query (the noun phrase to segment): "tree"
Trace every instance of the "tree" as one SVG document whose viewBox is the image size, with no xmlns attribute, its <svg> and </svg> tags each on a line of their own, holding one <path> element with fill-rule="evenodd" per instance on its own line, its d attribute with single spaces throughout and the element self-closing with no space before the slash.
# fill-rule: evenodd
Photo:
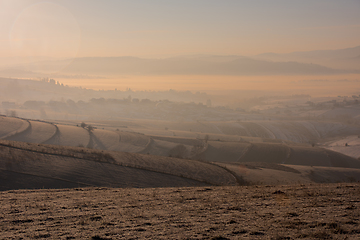
<svg viewBox="0 0 360 240">
<path fill-rule="evenodd" d="M 12 117 L 17 117 L 18 116 L 16 111 L 14 110 L 6 110 L 6 115 Z"/>
<path fill-rule="evenodd" d="M 82 122 L 80 126 L 83 128 L 84 128 L 88 125 L 86 123 Z"/>
<path fill-rule="evenodd" d="M 94 129 L 95 128 L 91 125 L 88 125 L 87 128 L 89 132 L 93 131 Z"/>
<path fill-rule="evenodd" d="M 40 118 L 42 119 L 46 119 L 47 117 L 47 115 L 44 109 L 42 107 L 40 110 Z"/>
<path fill-rule="evenodd" d="M 208 134 L 206 134 L 204 138 L 205 143 L 207 143 L 209 139 L 210 138 Z"/>
<path fill-rule="evenodd" d="M 206 106 L 210 108 L 212 105 L 211 99 L 208 99 L 206 102 Z"/>
</svg>

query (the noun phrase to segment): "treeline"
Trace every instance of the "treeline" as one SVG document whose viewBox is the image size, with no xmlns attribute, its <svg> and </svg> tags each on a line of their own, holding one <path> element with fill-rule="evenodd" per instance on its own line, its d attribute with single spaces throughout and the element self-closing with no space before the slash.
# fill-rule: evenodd
<svg viewBox="0 0 360 240">
<path fill-rule="evenodd" d="M 127 98 L 119 99 L 107 98 L 109 99 L 101 98 L 92 98 L 87 102 L 80 100 L 76 102 L 70 99 L 63 101 L 54 101 L 52 100 L 47 102 L 43 101 L 37 101 L 31 100 L 24 102 L 23 107 L 27 108 L 25 109 L 39 110 L 45 107 L 49 107 L 55 111 L 67 110 L 72 109 L 84 108 L 94 106 L 96 105 L 106 107 L 104 106 L 125 105 L 142 105 L 159 107 L 160 108 L 164 106 L 193 107 L 200 107 L 202 108 L 211 107 L 211 101 L 209 100 L 207 101 L 206 105 L 201 102 L 197 103 L 193 102 L 188 103 L 180 102 L 174 102 L 166 99 L 164 100 L 152 100 L 145 98 L 146 99 L 132 98 L 130 94 Z"/>
</svg>

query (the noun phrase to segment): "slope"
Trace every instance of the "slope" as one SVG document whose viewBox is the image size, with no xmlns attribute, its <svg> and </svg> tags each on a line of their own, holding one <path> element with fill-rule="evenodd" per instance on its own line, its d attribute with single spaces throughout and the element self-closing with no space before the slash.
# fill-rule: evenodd
<svg viewBox="0 0 360 240">
<path fill-rule="evenodd" d="M 230 173 L 224 169 L 211 164 L 188 160 L 184 160 L 173 158 L 159 157 L 137 154 L 103 151 L 91 149 L 77 148 L 16 142 L 6 141 L 0 141 L 0 167 L 2 179 L 0 189 L 3 190 L 23 188 L 61 188 L 85 186 L 130 187 L 159 187 L 182 186 L 223 185 L 237 185 L 235 177 Z"/>
</svg>

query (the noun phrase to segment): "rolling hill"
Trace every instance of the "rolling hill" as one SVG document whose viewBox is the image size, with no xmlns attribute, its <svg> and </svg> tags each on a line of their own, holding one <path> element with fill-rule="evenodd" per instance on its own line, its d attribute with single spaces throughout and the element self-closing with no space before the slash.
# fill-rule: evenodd
<svg viewBox="0 0 360 240">
<path fill-rule="evenodd" d="M 260 59 L 270 61 L 276 61 L 280 62 L 285 61 L 295 61 L 305 63 L 314 63 L 329 67 L 340 69 L 355 69 L 359 70 L 359 63 L 360 45 L 355 47 L 347 48 L 343 49 L 329 50 L 318 50 L 312 51 L 294 52 L 282 54 L 272 53 L 263 53 L 253 57 L 256 59 Z"/>
<path fill-rule="evenodd" d="M 102 75 L 106 74 L 113 75 L 292 75 L 307 74 L 311 75 L 322 74 L 332 74 L 345 73 L 342 71 L 333 69 L 313 64 L 307 64 L 296 62 L 272 62 L 259 60 L 243 57 L 221 61 L 213 61 L 213 58 L 208 59 L 203 57 L 199 58 L 188 58 L 184 57 L 164 59 L 144 59 L 132 57 L 116 57 L 112 58 L 80 58 L 76 59 L 63 70 L 64 73 L 78 74 L 83 73 L 98 75 Z"/>
<path fill-rule="evenodd" d="M 269 130 L 258 124 L 248 122 L 242 123 L 243 134 L 256 137 L 242 136 L 235 141 L 211 140 L 221 135 L 211 135 L 206 139 L 154 135 L 148 136 L 141 133 L 82 128 L 77 126 L 16 118 L 2 117 L 0 127 L 2 138 L 0 142 L 0 169 L 1 173 L 0 190 L 28 188 L 67 188 L 92 186 L 117 187 L 168 187 L 222 185 L 283 184 L 320 182 L 345 182 L 360 181 L 360 160 L 330 150 L 309 145 L 276 139 L 267 139 Z M 235 124 L 208 123 L 199 125 L 204 130 L 208 127 L 211 131 L 228 130 L 229 126 L 239 126 Z M 299 128 L 290 128 L 290 124 L 286 129 L 304 131 L 305 124 L 301 123 Z M 337 125 L 331 125 L 332 130 L 336 129 Z"/>
<path fill-rule="evenodd" d="M 348 168 L 329 166 L 311 166 L 312 162 L 303 162 L 299 165 L 279 164 L 275 158 L 269 159 L 269 152 L 257 148 L 257 152 L 261 152 L 257 159 L 250 162 L 241 162 L 237 161 L 220 163 L 215 162 L 211 163 L 200 161 L 140 154 L 98 150 L 82 148 L 26 143 L 12 141 L 0 140 L 0 169 L 1 173 L 0 190 L 48 188 L 100 187 L 179 187 L 219 185 L 223 186 L 232 185 L 281 184 L 331 182 L 347 182 L 360 181 L 360 168 L 351 166 L 356 160 L 348 160 Z M 319 156 L 305 152 L 304 159 L 315 159 Z M 339 160 L 344 157 L 340 154 L 332 156 Z M 253 157 L 255 153 L 247 153 Z M 268 149 L 273 147 L 267 145 Z"/>
<path fill-rule="evenodd" d="M 146 59 L 134 57 L 91 57 L 77 58 L 69 60 L 54 61 L 30 64 L 26 66 L 20 66 L 2 70 L 1 74 L 6 77 L 11 76 L 9 75 L 23 77 L 24 73 L 39 75 L 53 68 L 57 65 L 62 66 L 58 74 L 63 75 L 78 75 L 103 76 L 146 75 L 228 75 L 250 76 L 253 75 L 259 76 L 272 75 L 324 75 L 354 73 L 359 71 L 333 69 L 333 68 L 311 63 L 294 60 L 273 61 L 272 58 L 268 60 L 263 57 L 254 58 L 239 56 L 210 56 L 188 56 L 160 59 Z M 29 72 L 22 70 L 26 68 L 30 69 L 36 73 Z"/>
</svg>

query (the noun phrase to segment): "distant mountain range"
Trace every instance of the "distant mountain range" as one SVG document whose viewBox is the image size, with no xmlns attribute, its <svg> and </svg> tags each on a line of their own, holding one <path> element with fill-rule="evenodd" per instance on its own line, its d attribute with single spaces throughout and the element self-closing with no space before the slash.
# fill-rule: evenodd
<svg viewBox="0 0 360 240">
<path fill-rule="evenodd" d="M 270 61 L 294 61 L 306 63 L 311 63 L 320 64 L 329 67 L 340 69 L 355 69 L 360 70 L 360 46 L 349 48 L 344 49 L 330 50 L 319 50 L 313 51 L 295 52 L 283 54 L 272 53 L 268 53 L 260 54 L 253 57 L 256 59 Z"/>
<path fill-rule="evenodd" d="M 321 74 L 338 74 L 346 72 L 314 64 L 294 62 L 275 62 L 253 59 L 244 57 L 210 56 L 206 57 L 202 56 L 200 57 L 179 57 L 163 59 L 144 59 L 132 57 L 96 58 L 77 58 L 62 71 L 66 73 L 77 74 L 84 73 L 102 75 L 108 74 L 113 75 L 121 74 L 128 75 L 299 75 L 308 74 L 312 75 Z"/>
<path fill-rule="evenodd" d="M 15 74 L 17 69 L 23 74 L 30 70 L 33 74 L 48 73 L 55 73 L 65 75 L 94 75 L 107 76 L 130 75 L 326 75 L 335 74 L 360 73 L 360 46 L 356 47 L 336 50 L 325 50 L 302 52 L 296 52 L 284 54 L 266 53 L 250 57 L 234 55 L 221 56 L 215 55 L 200 55 L 184 56 L 161 59 L 150 59 L 133 57 L 129 56 L 125 57 L 88 57 L 54 61 L 56 60 L 39 61 L 32 63 L 20 64 L 11 67 L 11 70 L 7 69 L 0 70 L 0 76 L 6 74 L 7 77 L 11 72 Z"/>
<path fill-rule="evenodd" d="M 286 58 L 290 58 L 294 59 L 299 58 L 316 59 L 314 58 L 320 59 L 318 58 L 325 59 L 341 59 L 355 57 L 359 55 L 360 53 L 360 46 L 355 47 L 343 49 L 331 50 L 319 50 L 313 51 L 295 52 L 283 54 L 270 53 L 266 53 L 257 55 L 257 56 L 262 57 L 271 57 Z"/>
</svg>

